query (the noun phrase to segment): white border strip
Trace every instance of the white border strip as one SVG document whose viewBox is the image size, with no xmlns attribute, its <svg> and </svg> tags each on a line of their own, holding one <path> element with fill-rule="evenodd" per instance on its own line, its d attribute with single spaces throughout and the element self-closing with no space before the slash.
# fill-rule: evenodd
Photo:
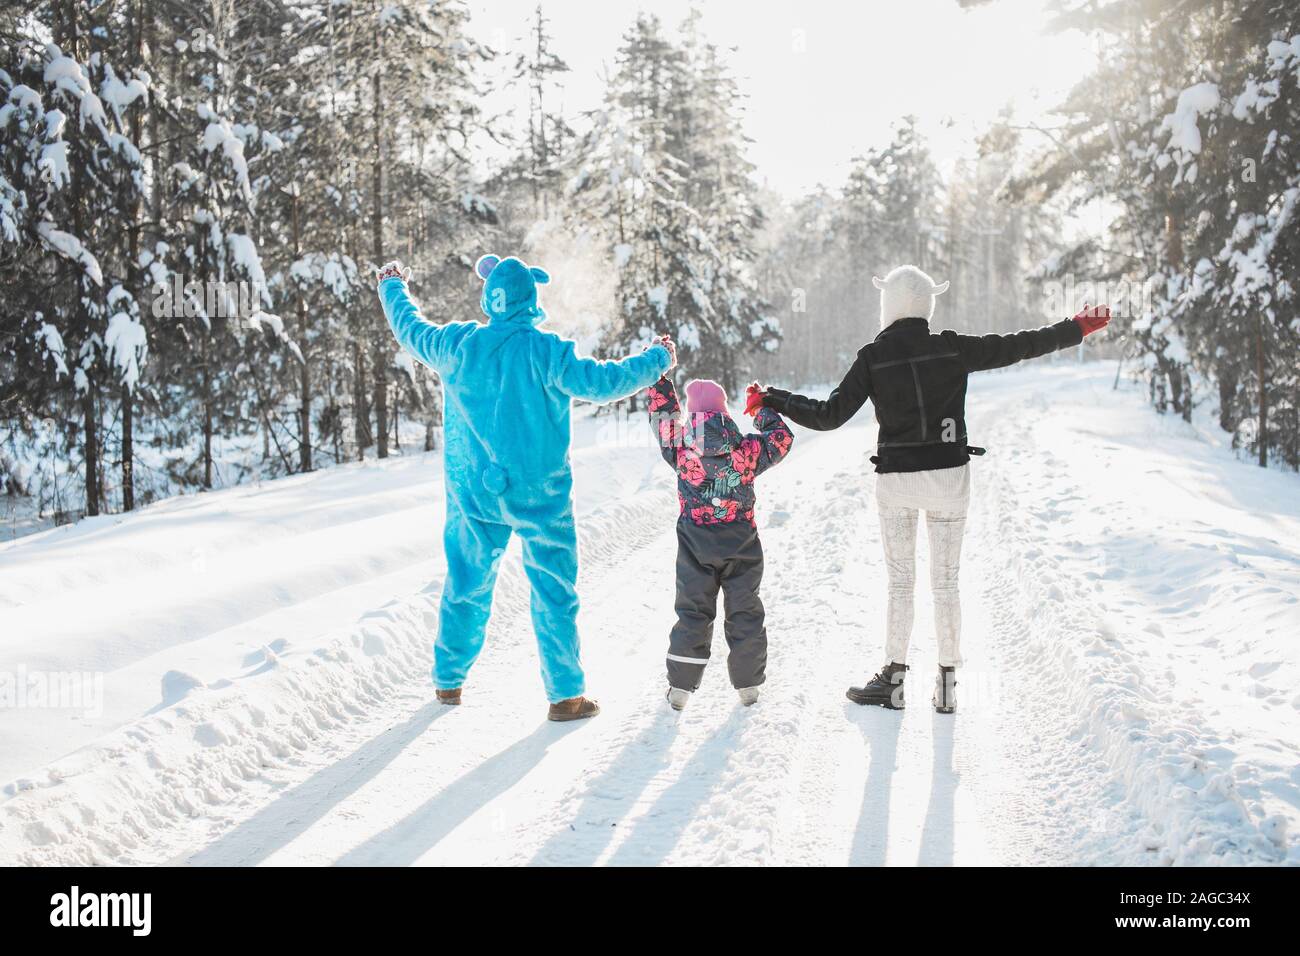
<svg viewBox="0 0 1300 956">
<path fill-rule="evenodd" d="M 703 666 L 707 664 L 709 659 L 702 659 L 685 657 L 676 655 L 669 653 L 667 656 L 667 660 L 681 663 L 698 665 Z"/>
</svg>

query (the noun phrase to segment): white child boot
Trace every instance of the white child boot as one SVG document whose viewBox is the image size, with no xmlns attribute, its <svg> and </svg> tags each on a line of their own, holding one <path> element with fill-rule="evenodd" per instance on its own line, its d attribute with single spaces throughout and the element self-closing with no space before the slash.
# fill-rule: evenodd
<svg viewBox="0 0 1300 956">
<path fill-rule="evenodd" d="M 665 697 L 674 711 L 682 711 L 687 704 L 691 695 L 690 691 L 670 686 Z"/>
</svg>

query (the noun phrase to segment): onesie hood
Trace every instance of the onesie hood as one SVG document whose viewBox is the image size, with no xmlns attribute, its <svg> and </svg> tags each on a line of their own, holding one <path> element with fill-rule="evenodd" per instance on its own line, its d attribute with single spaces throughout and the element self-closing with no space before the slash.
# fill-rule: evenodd
<svg viewBox="0 0 1300 956">
<path fill-rule="evenodd" d="M 480 304 L 483 312 L 491 321 L 516 322 L 536 326 L 546 319 L 546 312 L 539 306 L 537 286 L 549 283 L 551 276 L 541 267 L 531 267 L 515 256 L 503 258 L 488 253 L 476 262 L 475 272 L 484 282 Z"/>
</svg>

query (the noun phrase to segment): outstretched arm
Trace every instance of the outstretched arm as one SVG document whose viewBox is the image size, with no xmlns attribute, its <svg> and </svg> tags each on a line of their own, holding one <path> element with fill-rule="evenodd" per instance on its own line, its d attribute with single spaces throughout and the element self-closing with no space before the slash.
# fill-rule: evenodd
<svg viewBox="0 0 1300 956">
<path fill-rule="evenodd" d="M 656 436 L 662 456 L 667 463 L 676 467 L 676 452 L 683 444 L 683 429 L 680 417 L 680 406 L 672 380 L 665 374 L 647 389 L 647 407 L 652 429 Z"/>
<path fill-rule="evenodd" d="M 599 403 L 605 403 L 628 397 L 655 381 L 673 365 L 673 355 L 669 345 L 659 342 L 638 355 L 628 357 L 619 361 L 604 361 L 576 356 L 574 342 L 562 341 L 557 349 L 552 365 L 552 379 L 560 390 L 571 397 Z"/>
<path fill-rule="evenodd" d="M 398 342 L 425 365 L 440 371 L 445 367 L 448 356 L 444 337 L 445 327 L 428 322 L 423 316 L 410 295 L 404 270 L 399 262 L 394 261 L 386 264 L 378 273 L 378 294 L 387 320 Z"/>
<path fill-rule="evenodd" d="M 745 441 L 757 440 L 760 449 L 755 473 L 760 474 L 779 463 L 788 453 L 793 443 L 793 435 L 786 423 L 779 414 L 769 407 L 762 407 L 757 410 L 754 420 L 758 433 L 745 436 Z"/>
<path fill-rule="evenodd" d="M 871 393 L 871 379 L 865 355 L 860 354 L 839 385 L 826 400 L 817 400 L 779 389 L 768 389 L 763 398 L 762 404 L 800 425 L 816 430 L 831 430 L 841 426 L 856 414 Z"/>
<path fill-rule="evenodd" d="M 1091 309 L 1085 307 L 1078 315 L 1050 326 L 1006 334 L 991 334 L 978 336 L 944 333 L 952 337 L 966 369 L 971 372 L 1003 367 L 1079 344 L 1085 336 L 1104 328 L 1110 320 L 1109 308 L 1104 306 Z"/>
</svg>

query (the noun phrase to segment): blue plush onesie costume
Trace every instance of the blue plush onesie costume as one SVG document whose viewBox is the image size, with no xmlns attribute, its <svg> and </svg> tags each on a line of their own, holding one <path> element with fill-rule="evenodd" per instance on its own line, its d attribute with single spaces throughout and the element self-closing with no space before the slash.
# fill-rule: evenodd
<svg viewBox="0 0 1300 956">
<path fill-rule="evenodd" d="M 585 691 L 576 622 L 579 604 L 576 589 L 578 559 L 572 501 L 570 408 L 572 398 L 604 403 L 632 395 L 657 380 L 670 364 L 669 351 L 661 345 L 615 363 L 577 357 L 573 342 L 535 327 L 547 317 L 537 302 L 537 285 L 549 282 L 547 273 L 513 258 L 482 257 L 475 270 L 485 280 L 481 306 L 489 322 L 468 321 L 436 325 L 424 320 L 401 277 L 388 277 L 379 284 L 379 297 L 395 337 L 414 357 L 440 374 L 445 396 L 445 476 L 447 507 L 444 537 L 447 573 L 442 595 L 433 676 L 437 689 L 460 688 L 482 647 L 499 563 L 512 532 L 521 536 L 524 567 L 531 586 L 531 609 L 546 693 L 551 703 L 579 696 Z"/>
</svg>

